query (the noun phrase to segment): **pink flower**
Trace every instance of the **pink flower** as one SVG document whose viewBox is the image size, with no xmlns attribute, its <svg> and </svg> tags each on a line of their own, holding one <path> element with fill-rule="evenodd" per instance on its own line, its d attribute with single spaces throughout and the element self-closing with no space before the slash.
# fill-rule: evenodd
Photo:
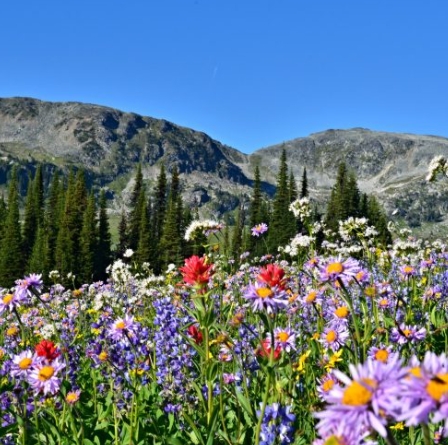
<svg viewBox="0 0 448 445">
<path fill-rule="evenodd" d="M 206 259 L 195 255 L 185 260 L 185 266 L 181 267 L 180 269 L 185 283 L 195 286 L 199 287 L 203 287 L 207 285 L 210 279 L 212 274 L 213 264 L 206 264 Z"/>
</svg>

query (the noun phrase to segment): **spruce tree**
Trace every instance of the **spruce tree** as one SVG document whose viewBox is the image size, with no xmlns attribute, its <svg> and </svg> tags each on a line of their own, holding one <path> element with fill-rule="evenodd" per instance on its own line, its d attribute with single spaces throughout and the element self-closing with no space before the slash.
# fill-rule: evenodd
<svg viewBox="0 0 448 445">
<path fill-rule="evenodd" d="M 159 244 L 161 239 L 165 217 L 167 202 L 167 178 L 164 163 L 161 166 L 154 193 L 154 204 L 152 210 L 152 222 L 151 226 L 152 246 L 151 263 L 155 269 L 160 269 L 160 260 L 159 253 L 160 255 Z"/>
<path fill-rule="evenodd" d="M 304 167 L 302 177 L 301 183 L 301 187 L 300 198 L 308 197 L 308 185 L 307 172 L 306 167 Z"/>
<path fill-rule="evenodd" d="M 28 267 L 28 273 L 38 273 L 42 274 L 44 279 L 48 278 L 48 274 L 51 270 L 52 263 L 50 263 L 50 258 L 49 241 L 48 232 L 44 226 L 40 225 L 37 231 L 36 238 L 31 254 Z"/>
<path fill-rule="evenodd" d="M 139 164 L 138 166 L 133 189 L 131 196 L 130 207 L 131 208 L 129 217 L 128 234 L 127 240 L 128 244 L 127 247 L 136 250 L 138 246 L 140 233 L 140 226 L 142 217 L 141 212 L 141 201 L 145 196 L 145 189 L 143 183 L 143 178 L 142 174 L 141 165 Z"/>
<path fill-rule="evenodd" d="M 12 286 L 17 279 L 21 278 L 24 271 L 24 264 L 22 254 L 22 243 L 20 222 L 19 207 L 18 178 L 18 171 L 16 166 L 14 166 L 11 173 L 11 177 L 8 192 L 8 198 L 7 213 L 4 227 L 3 236 L 0 246 L 0 286 L 7 287 Z"/>
<path fill-rule="evenodd" d="M 95 260 L 95 278 L 99 280 L 105 280 L 107 277 L 106 270 L 112 261 L 111 238 L 109 221 L 107 213 L 107 203 L 105 191 L 101 189 L 99 200 L 98 230 L 98 241 Z"/>
<path fill-rule="evenodd" d="M 115 257 L 121 257 L 129 246 L 129 239 L 128 226 L 126 212 L 123 208 L 122 211 L 121 216 L 118 228 L 118 235 L 119 237 L 118 244 L 115 251 Z"/>
<path fill-rule="evenodd" d="M 141 219 L 139 229 L 139 235 L 137 248 L 135 258 L 140 265 L 144 263 L 150 263 L 151 257 L 151 242 L 148 209 L 147 203 L 142 192 L 141 197 L 139 204 Z"/>
<path fill-rule="evenodd" d="M 48 261 L 51 266 L 55 265 L 56 260 L 55 255 L 57 238 L 63 212 L 65 200 L 65 193 L 58 172 L 55 170 L 49 188 L 47 203 L 44 215 L 44 224 L 46 229 L 48 241 Z"/>
<path fill-rule="evenodd" d="M 38 217 L 36 212 L 37 208 L 37 204 L 35 201 L 35 196 L 33 192 L 33 181 L 30 179 L 28 183 L 28 187 L 25 204 L 24 217 L 22 239 L 22 245 L 23 261 L 27 264 L 33 248 L 36 237 L 38 226 Z"/>
<path fill-rule="evenodd" d="M 98 240 L 95 198 L 93 192 L 91 192 L 83 216 L 83 221 L 79 239 L 80 247 L 80 254 L 79 258 L 80 264 L 78 268 L 80 282 L 84 283 L 88 283 L 92 281 L 94 273 L 96 251 L 98 247 Z"/>
</svg>

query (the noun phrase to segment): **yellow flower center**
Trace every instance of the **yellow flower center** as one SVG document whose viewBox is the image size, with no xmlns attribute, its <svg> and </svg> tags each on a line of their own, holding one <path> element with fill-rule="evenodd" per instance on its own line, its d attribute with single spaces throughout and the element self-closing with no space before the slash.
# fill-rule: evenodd
<svg viewBox="0 0 448 445">
<path fill-rule="evenodd" d="M 388 299 L 386 298 L 384 298 L 379 301 L 379 305 L 383 307 L 387 306 L 389 303 Z"/>
<path fill-rule="evenodd" d="M 78 401 L 79 399 L 79 395 L 77 393 L 73 392 L 69 392 L 66 397 L 66 402 L 70 404 L 70 403 L 74 403 Z"/>
<path fill-rule="evenodd" d="M 328 392 L 333 388 L 335 383 L 334 380 L 330 379 L 323 383 L 322 388 L 324 392 Z"/>
<path fill-rule="evenodd" d="M 369 286 L 365 288 L 364 292 L 366 296 L 370 297 L 374 297 L 376 293 L 376 289 L 375 286 Z"/>
<path fill-rule="evenodd" d="M 39 370 L 38 379 L 41 381 L 46 381 L 50 379 L 54 374 L 55 370 L 52 366 L 44 366 Z"/>
<path fill-rule="evenodd" d="M 326 335 L 326 340 L 328 343 L 332 343 L 336 340 L 337 336 L 337 334 L 334 330 L 330 330 Z"/>
<path fill-rule="evenodd" d="M 277 337 L 280 342 L 286 342 L 289 338 L 289 334 L 286 332 L 284 331 L 277 334 Z"/>
<path fill-rule="evenodd" d="M 11 327 L 7 329 L 6 334 L 8 336 L 13 336 L 17 334 L 19 330 L 18 330 L 17 326 L 11 326 Z"/>
<path fill-rule="evenodd" d="M 98 356 L 99 360 L 104 361 L 106 361 L 108 359 L 108 355 L 106 351 L 102 351 Z"/>
<path fill-rule="evenodd" d="M 12 300 L 13 298 L 13 294 L 6 294 L 2 299 L 2 300 L 5 305 L 9 304 Z"/>
<path fill-rule="evenodd" d="M 324 443 L 324 445 L 344 445 L 347 443 L 339 436 L 333 435 L 326 439 L 326 440 Z"/>
<path fill-rule="evenodd" d="M 387 362 L 389 356 L 389 352 L 387 350 L 383 349 L 379 349 L 375 354 L 375 358 L 376 360 L 384 363 Z"/>
<path fill-rule="evenodd" d="M 115 325 L 116 328 L 122 330 L 126 327 L 124 326 L 126 326 L 124 321 L 122 320 L 118 322 Z"/>
<path fill-rule="evenodd" d="M 414 268 L 411 266 L 406 266 L 403 268 L 403 272 L 406 274 L 410 274 L 414 272 Z"/>
<path fill-rule="evenodd" d="M 316 291 L 312 291 L 307 295 L 306 300 L 307 303 L 312 303 L 316 300 L 317 294 L 317 292 Z"/>
<path fill-rule="evenodd" d="M 334 313 L 339 318 L 345 318 L 348 316 L 349 312 L 348 308 L 345 306 L 341 306 L 336 309 Z"/>
<path fill-rule="evenodd" d="M 326 269 L 327 274 L 339 274 L 343 272 L 344 268 L 343 264 L 339 262 L 335 262 L 329 264 Z"/>
<path fill-rule="evenodd" d="M 411 368 L 408 372 L 413 376 L 417 378 L 421 378 L 422 376 L 421 372 L 421 368 L 419 367 L 413 367 L 415 368 Z"/>
<path fill-rule="evenodd" d="M 448 374 L 437 374 L 436 377 L 432 378 L 428 384 L 427 383 L 426 389 L 427 393 L 435 400 L 439 402 L 444 395 L 448 393 Z"/>
<path fill-rule="evenodd" d="M 366 405 L 372 399 L 373 393 L 372 391 L 377 386 L 376 382 L 372 379 L 367 378 L 362 380 L 361 382 L 353 381 L 351 385 L 346 388 L 341 402 L 345 405 L 354 406 L 359 406 Z"/>
<path fill-rule="evenodd" d="M 260 288 L 256 289 L 256 292 L 259 297 L 263 299 L 268 298 L 270 298 L 273 294 L 272 290 L 268 288 Z"/>
<path fill-rule="evenodd" d="M 20 361 L 18 365 L 20 369 L 24 370 L 29 368 L 32 362 L 32 359 L 27 357 L 25 357 Z"/>
<path fill-rule="evenodd" d="M 361 271 L 363 270 L 359 271 L 356 275 L 356 279 L 359 281 L 363 279 L 365 275 L 365 271 Z"/>
<path fill-rule="evenodd" d="M 411 335 L 412 331 L 409 329 L 405 329 L 402 331 L 405 337 L 409 337 Z"/>
</svg>

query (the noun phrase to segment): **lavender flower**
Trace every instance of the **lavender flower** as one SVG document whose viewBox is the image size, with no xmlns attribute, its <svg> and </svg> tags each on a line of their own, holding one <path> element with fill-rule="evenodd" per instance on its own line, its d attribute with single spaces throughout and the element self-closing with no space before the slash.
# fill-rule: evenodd
<svg viewBox="0 0 448 445">
<path fill-rule="evenodd" d="M 254 311 L 261 311 L 266 310 L 267 313 L 275 313 L 281 308 L 285 308 L 288 304 L 287 294 L 282 290 L 278 289 L 276 286 L 271 288 L 264 283 L 256 282 L 255 285 L 250 284 L 243 295 L 244 298 L 252 302 L 252 307 Z"/>
<path fill-rule="evenodd" d="M 257 237 L 266 232 L 267 232 L 268 228 L 267 224 L 263 223 L 261 223 L 251 228 L 251 235 Z"/>
</svg>

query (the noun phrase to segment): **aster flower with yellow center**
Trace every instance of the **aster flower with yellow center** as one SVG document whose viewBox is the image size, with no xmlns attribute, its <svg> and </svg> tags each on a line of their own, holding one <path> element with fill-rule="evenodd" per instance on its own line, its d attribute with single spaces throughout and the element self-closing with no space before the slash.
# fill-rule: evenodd
<svg viewBox="0 0 448 445">
<path fill-rule="evenodd" d="M 368 357 L 373 360 L 379 361 L 385 363 L 389 360 L 392 359 L 397 359 L 398 355 L 396 352 L 393 352 L 393 348 L 391 345 L 387 346 L 383 345 L 378 345 L 380 346 L 373 346 L 369 349 L 368 353 Z"/>
<path fill-rule="evenodd" d="M 274 333 L 275 349 L 280 346 L 280 349 L 289 352 L 296 349 L 296 344 L 295 346 L 296 338 L 296 333 L 289 328 L 285 328 L 277 327 L 274 329 Z"/>
<path fill-rule="evenodd" d="M 324 411 L 320 412 L 315 415 L 319 420 L 317 427 L 319 432 L 324 434 L 339 427 L 350 430 L 352 429 L 360 433 L 369 433 L 375 431 L 382 437 L 387 437 L 386 425 L 388 416 L 394 417 L 401 408 L 398 399 L 401 388 L 400 383 L 406 371 L 399 360 L 395 359 L 385 363 L 378 361 L 368 360 L 363 364 L 349 366 L 351 377 L 335 369 L 334 374 L 338 381 L 345 386 L 338 386 L 331 389 L 325 399 L 329 404 Z"/>
<path fill-rule="evenodd" d="M 81 391 L 79 390 L 74 390 L 76 391 L 72 391 L 68 392 L 65 398 L 65 400 L 69 405 L 73 405 L 78 402 L 80 397 Z"/>
<path fill-rule="evenodd" d="M 13 356 L 11 365 L 11 369 L 10 374 L 15 378 L 24 378 L 28 376 L 32 370 L 38 360 L 37 355 L 30 350 L 24 350 L 20 354 Z"/>
<path fill-rule="evenodd" d="M 107 336 L 112 339 L 116 341 L 126 340 L 129 337 L 131 337 L 136 334 L 140 326 L 140 324 L 136 322 L 132 316 L 127 315 L 123 318 L 120 318 L 111 323 L 107 332 Z"/>
<path fill-rule="evenodd" d="M 334 324 L 325 328 L 323 332 L 320 337 L 320 342 L 327 348 L 333 351 L 337 351 L 343 346 L 344 346 L 350 334 L 346 326 L 342 324 Z"/>
<path fill-rule="evenodd" d="M 287 307 L 288 303 L 288 296 L 286 292 L 275 286 L 274 287 L 270 287 L 264 283 L 257 282 L 254 284 L 250 284 L 246 289 L 242 297 L 251 302 L 253 311 L 265 311 L 268 313 L 273 313 L 277 312 L 281 309 Z"/>
<path fill-rule="evenodd" d="M 66 366 L 58 357 L 49 364 L 48 365 L 45 361 L 39 362 L 38 361 L 28 377 L 28 381 L 37 393 L 42 393 L 45 395 L 49 394 L 54 395 L 59 389 L 61 384 L 61 380 L 59 376 L 60 371 Z"/>
<path fill-rule="evenodd" d="M 7 310 L 12 311 L 16 308 L 20 307 L 24 303 L 27 301 L 27 294 L 23 292 L 16 291 L 13 293 L 7 293 L 1 296 L 0 297 L 0 314 Z"/>
<path fill-rule="evenodd" d="M 425 339 L 427 331 L 424 327 L 413 326 L 402 324 L 398 326 L 393 328 L 391 332 L 390 340 L 395 343 L 401 344 L 412 343 L 417 343 Z"/>
<path fill-rule="evenodd" d="M 447 426 L 448 420 L 448 359 L 446 354 L 437 355 L 429 350 L 425 355 L 423 360 L 420 364 L 414 356 L 407 370 L 407 377 L 402 380 L 402 401 L 403 407 L 402 412 L 397 420 L 404 421 L 408 427 L 420 424 L 425 424 L 430 422 L 435 424 L 443 420 Z"/>
<path fill-rule="evenodd" d="M 344 260 L 339 257 L 335 258 L 329 258 L 325 264 L 320 265 L 319 269 L 320 275 L 320 279 L 323 283 L 329 281 L 334 282 L 340 279 L 344 284 L 347 284 L 354 279 L 361 269 L 358 261 L 352 258 L 349 258 Z"/>
</svg>

